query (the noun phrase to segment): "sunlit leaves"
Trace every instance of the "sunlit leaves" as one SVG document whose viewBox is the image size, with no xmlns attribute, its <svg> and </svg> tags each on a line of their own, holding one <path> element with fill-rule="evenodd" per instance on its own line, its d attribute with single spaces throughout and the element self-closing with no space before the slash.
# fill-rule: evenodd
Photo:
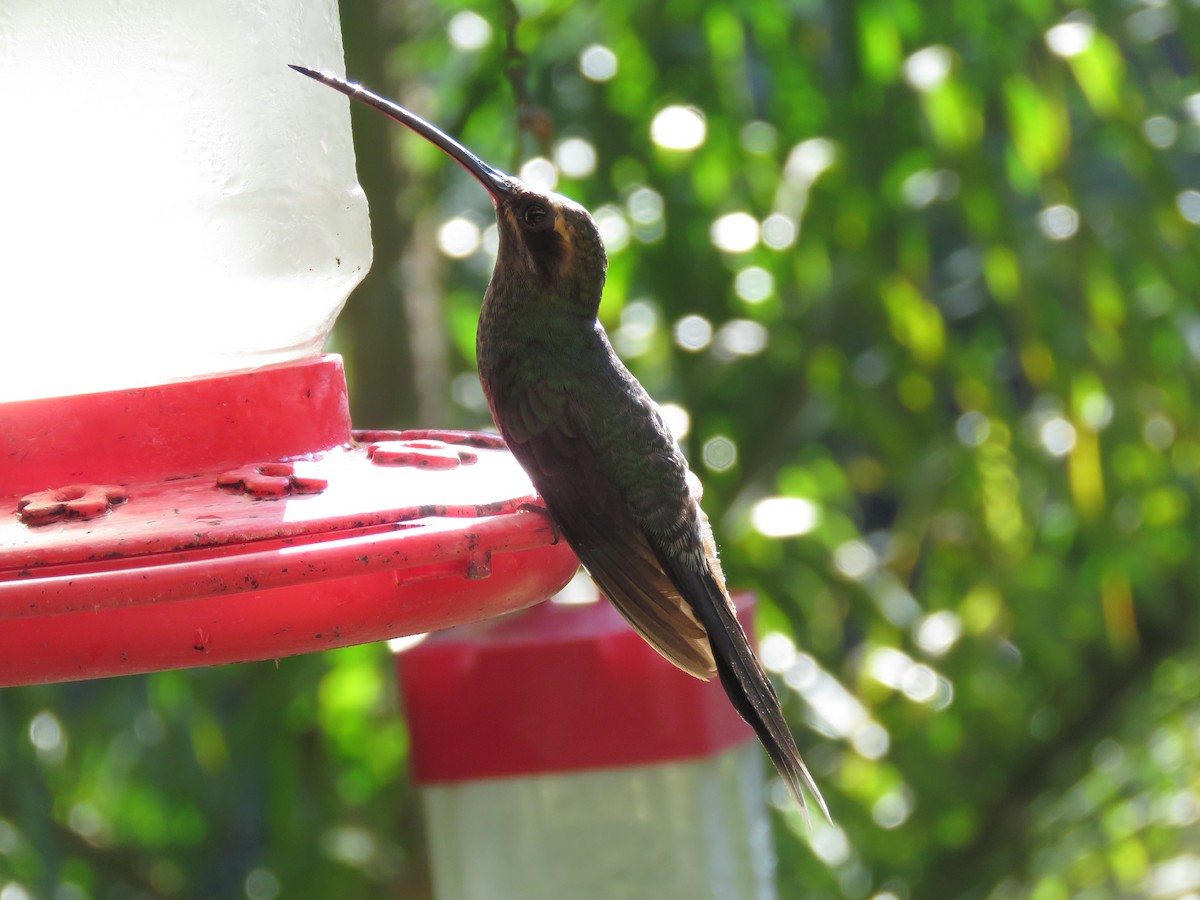
<svg viewBox="0 0 1200 900">
<path fill-rule="evenodd" d="M 1194 754 L 1195 688 L 1178 683 L 1194 675 L 1195 662 L 1187 658 L 1171 658 L 1158 665 L 1141 705 L 1131 711 L 1115 738 L 1095 740 L 1083 755 L 1063 764 L 1063 776 L 1037 810 L 1032 832 L 1041 845 L 1036 864 L 1028 874 L 1008 879 L 995 896 L 1004 897 L 1051 895 L 1073 896 L 1084 890 L 1140 896 L 1170 896 L 1188 890 L 1196 870 L 1196 858 L 1179 842 L 1194 826 L 1200 811 L 1193 768 L 1186 763 Z"/>
<path fill-rule="evenodd" d="M 883 83 L 892 82 L 899 73 L 903 58 L 903 42 L 892 5 L 886 2 L 862 3 L 857 20 L 859 45 L 865 72 L 872 80 Z"/>
<path fill-rule="evenodd" d="M 908 56 L 904 64 L 905 79 L 919 96 L 928 123 L 936 143 L 947 152 L 961 151 L 973 146 L 980 138 L 983 128 L 983 117 L 980 99 L 974 90 L 955 73 L 955 56 L 948 47 L 941 45 L 929 45 Z"/>
<path fill-rule="evenodd" d="M 927 366 L 935 364 L 941 358 L 945 344 L 945 333 L 941 315 L 937 308 L 923 298 L 913 285 L 904 279 L 895 277 L 881 285 L 882 298 L 890 319 L 893 335 L 910 351 L 917 362 Z"/>
<path fill-rule="evenodd" d="M 1020 262 L 1017 256 L 1010 248 L 998 245 L 990 248 L 986 251 L 983 258 L 985 279 L 992 296 L 1001 303 L 1007 303 L 1015 299 L 1021 288 Z"/>
<path fill-rule="evenodd" d="M 1121 94 L 1124 76 L 1124 62 L 1121 52 L 1112 40 L 1105 35 L 1096 32 L 1091 38 L 1084 49 L 1067 57 L 1067 62 L 1093 110 L 1103 116 L 1117 115 L 1121 105 Z"/>
<path fill-rule="evenodd" d="M 1010 131 L 1016 156 L 1035 179 L 1039 180 L 1060 167 L 1067 156 L 1069 137 L 1069 123 L 1065 102 L 1025 75 L 1013 75 L 1006 82 L 1004 91 Z M 1015 185 L 1021 188 L 1036 186 L 1037 181 L 1032 185 Z"/>
</svg>

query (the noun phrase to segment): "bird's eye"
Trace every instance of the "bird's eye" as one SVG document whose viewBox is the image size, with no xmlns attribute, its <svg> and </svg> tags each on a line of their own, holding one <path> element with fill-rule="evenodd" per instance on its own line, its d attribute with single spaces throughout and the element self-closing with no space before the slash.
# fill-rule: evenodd
<svg viewBox="0 0 1200 900">
<path fill-rule="evenodd" d="M 525 224 L 531 227 L 536 228 L 544 227 L 547 223 L 550 217 L 549 211 L 545 205 L 536 202 L 528 205 L 524 210 L 522 214 L 522 218 Z"/>
</svg>

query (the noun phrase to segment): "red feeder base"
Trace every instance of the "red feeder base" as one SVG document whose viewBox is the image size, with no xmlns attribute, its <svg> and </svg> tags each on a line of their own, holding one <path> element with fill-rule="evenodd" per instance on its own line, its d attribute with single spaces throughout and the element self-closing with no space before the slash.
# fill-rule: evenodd
<svg viewBox="0 0 1200 900">
<path fill-rule="evenodd" d="M 495 435 L 427 431 L 351 433 L 341 358 L 328 356 L 255 371 L 126 391 L 0 405 L 0 506 L 10 513 L 0 524 L 0 685 L 80 679 L 198 665 L 265 659 L 445 628 L 529 606 L 555 593 L 578 568 L 574 555 L 553 531 L 525 475 Z"/>
</svg>

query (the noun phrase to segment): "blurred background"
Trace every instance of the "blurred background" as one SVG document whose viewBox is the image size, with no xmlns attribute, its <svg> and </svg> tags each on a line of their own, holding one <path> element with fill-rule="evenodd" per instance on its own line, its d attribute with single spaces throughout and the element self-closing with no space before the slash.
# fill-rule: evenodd
<svg viewBox="0 0 1200 900">
<path fill-rule="evenodd" d="M 764 659 L 786 687 L 785 708 L 838 824 L 809 829 L 784 803 L 774 816 L 782 897 L 864 898 L 1200 896 L 1200 660 L 1195 652 L 1200 411 L 1191 399 L 1200 361 L 1200 76 L 1200 10 L 1193 1 L 1054 4 L 1039 0 L 722 2 L 343 0 L 348 74 L 433 120 L 494 164 L 582 201 L 597 218 L 611 258 L 602 318 L 620 354 L 664 408 L 701 478 L 731 585 L 757 591 Z M 0 898 L 250 897 L 429 897 L 419 801 L 405 774 L 408 744 L 387 649 L 380 644 L 270 663 L 3 691 L 0 707 Z M 377 261 L 341 317 L 330 349 L 346 355 L 358 427 L 491 427 L 473 370 L 475 321 L 497 243 L 487 194 L 433 148 L 369 110 L 354 108 L 359 175 L 370 200 Z"/>
</svg>

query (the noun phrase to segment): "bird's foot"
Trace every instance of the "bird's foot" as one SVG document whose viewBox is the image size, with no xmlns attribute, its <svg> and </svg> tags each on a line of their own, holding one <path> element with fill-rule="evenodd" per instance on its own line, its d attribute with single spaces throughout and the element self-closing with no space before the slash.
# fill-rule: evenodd
<svg viewBox="0 0 1200 900">
<path fill-rule="evenodd" d="M 527 502 L 520 504 L 517 508 L 517 512 L 527 512 L 537 514 L 544 518 L 550 527 L 552 535 L 552 545 L 557 545 L 562 537 L 561 531 L 557 523 L 546 507 L 540 503 L 536 502 Z"/>
</svg>

